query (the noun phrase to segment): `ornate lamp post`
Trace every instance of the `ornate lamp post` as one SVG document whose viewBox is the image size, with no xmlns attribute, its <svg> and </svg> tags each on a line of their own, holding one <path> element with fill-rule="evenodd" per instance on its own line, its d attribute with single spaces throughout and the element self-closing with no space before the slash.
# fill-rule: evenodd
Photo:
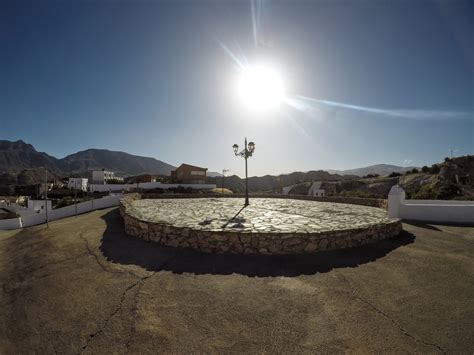
<svg viewBox="0 0 474 355">
<path fill-rule="evenodd" d="M 238 144 L 234 144 L 233 147 L 234 153 L 236 156 L 240 156 L 244 158 L 245 160 L 245 179 L 246 177 L 245 184 L 246 189 L 245 194 L 245 206 L 249 205 L 248 188 L 248 184 L 247 163 L 247 159 L 252 156 L 255 150 L 255 146 L 254 142 L 249 142 L 247 145 L 247 138 L 245 138 L 245 143 L 244 148 L 243 150 L 239 152 L 239 148 Z"/>
</svg>

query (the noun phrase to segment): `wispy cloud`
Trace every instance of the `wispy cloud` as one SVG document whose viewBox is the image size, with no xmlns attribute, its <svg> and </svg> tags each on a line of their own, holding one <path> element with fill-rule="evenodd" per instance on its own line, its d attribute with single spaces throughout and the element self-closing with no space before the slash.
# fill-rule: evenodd
<svg viewBox="0 0 474 355">
<path fill-rule="evenodd" d="M 259 43 L 259 39 L 261 24 L 261 19 L 262 7 L 263 5 L 262 0 L 251 0 L 251 8 L 252 22 L 253 30 L 254 44 L 256 48 L 258 47 Z"/>
<path fill-rule="evenodd" d="M 473 112 L 459 111 L 434 110 L 414 109 L 387 109 L 361 106 L 336 102 L 325 100 L 320 100 L 303 96 L 297 96 L 292 99 L 293 103 L 300 101 L 304 103 L 299 105 L 302 105 L 311 103 L 314 104 L 323 105 L 333 107 L 370 113 L 392 117 L 416 120 L 445 120 L 473 118 L 474 114 Z"/>
<path fill-rule="evenodd" d="M 403 164 L 408 166 L 409 165 L 414 161 L 411 159 L 404 159 L 403 162 Z"/>
</svg>

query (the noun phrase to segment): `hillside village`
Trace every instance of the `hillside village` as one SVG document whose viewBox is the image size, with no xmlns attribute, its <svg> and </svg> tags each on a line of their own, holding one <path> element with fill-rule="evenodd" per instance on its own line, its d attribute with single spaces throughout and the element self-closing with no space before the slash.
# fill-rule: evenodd
<svg viewBox="0 0 474 355">
<path fill-rule="evenodd" d="M 126 153 L 91 149 L 59 159 L 37 151 L 32 146 L 21 141 L 14 142 L 0 141 L 0 196 L 29 196 L 33 198 L 41 198 L 47 188 L 50 196 L 59 200 L 71 200 L 72 196 L 84 200 L 92 198 L 90 193 L 121 192 L 124 188 L 124 183 L 127 190 L 138 187 L 137 183 L 147 183 L 156 182 L 164 184 L 185 183 L 176 177 L 176 167 L 155 159 L 131 155 Z M 439 164 L 417 168 L 406 168 L 382 164 L 360 169 L 353 169 L 348 172 L 368 173 L 364 176 L 342 175 L 321 170 L 305 172 L 297 172 L 276 176 L 248 177 L 249 192 L 254 193 L 288 194 L 293 195 L 314 195 L 317 187 L 317 195 L 370 198 L 386 198 L 392 186 L 398 185 L 405 189 L 408 198 L 417 199 L 473 199 L 474 193 L 474 155 L 447 159 Z M 208 173 L 206 168 L 183 164 L 184 167 L 192 167 L 196 175 L 184 182 L 209 185 L 186 191 L 189 192 L 216 188 L 214 192 L 224 191 L 236 193 L 243 193 L 245 189 L 244 180 L 236 175 L 227 176 L 223 179 L 220 174 Z M 117 185 L 107 189 L 93 189 L 94 184 L 105 185 Z M 164 185 L 155 188 L 155 192 L 163 189 Z M 44 183 L 47 169 L 48 183 Z M 147 188 L 153 190 L 152 184 Z M 383 176 L 374 172 L 382 172 Z M 65 201 L 59 201 L 61 206 Z"/>
</svg>

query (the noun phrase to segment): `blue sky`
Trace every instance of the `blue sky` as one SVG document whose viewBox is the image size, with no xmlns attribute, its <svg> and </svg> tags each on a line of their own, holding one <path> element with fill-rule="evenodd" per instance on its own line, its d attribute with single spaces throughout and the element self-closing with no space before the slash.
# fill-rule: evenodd
<svg viewBox="0 0 474 355">
<path fill-rule="evenodd" d="M 58 158 L 89 148 L 103 148 L 154 157 L 175 165 L 185 162 L 206 167 L 215 172 L 228 167 L 232 173 L 243 175 L 243 162 L 232 154 L 232 143 L 242 144 L 245 136 L 256 142 L 256 152 L 249 162 L 250 175 L 274 174 L 324 168 L 343 169 L 382 163 L 419 166 L 440 161 L 454 148 L 458 155 L 474 154 L 474 4 L 469 1 L 253 1 L 126 1 L 122 0 L 90 1 L 19 1 L 0 3 L 0 139 L 23 140 Z M 257 114 L 244 109 L 235 92 L 237 66 L 224 47 L 241 61 L 269 63 L 281 72 L 289 102 L 269 113 Z"/>
</svg>

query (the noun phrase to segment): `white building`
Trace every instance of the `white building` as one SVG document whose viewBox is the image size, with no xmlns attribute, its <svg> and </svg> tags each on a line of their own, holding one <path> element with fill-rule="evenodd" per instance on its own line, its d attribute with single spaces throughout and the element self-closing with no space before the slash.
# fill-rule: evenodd
<svg viewBox="0 0 474 355">
<path fill-rule="evenodd" d="M 308 191 L 308 196 L 316 196 L 320 197 L 325 196 L 325 190 L 320 188 L 322 187 L 321 186 L 322 182 L 313 182 Z M 299 184 L 295 184 L 295 185 L 288 186 L 282 188 L 282 194 L 284 195 L 288 195 L 293 188 Z"/>
<path fill-rule="evenodd" d="M 92 183 L 95 184 L 106 184 L 112 182 L 121 183 L 125 180 L 121 177 L 115 176 L 115 173 L 113 172 L 102 170 L 94 170 L 96 171 L 92 171 Z"/>
<path fill-rule="evenodd" d="M 68 188 L 71 189 L 79 189 L 83 191 L 87 191 L 88 179 L 86 178 L 69 178 L 68 183 Z"/>
<path fill-rule="evenodd" d="M 325 196 L 325 190 L 320 188 L 322 187 L 321 186 L 322 182 L 313 182 L 308 192 L 308 195 L 311 196 L 316 196 L 320 197 Z"/>
<path fill-rule="evenodd" d="M 35 200 L 29 199 L 28 202 L 28 209 L 34 211 L 38 213 L 45 213 L 45 211 L 46 205 L 44 200 Z M 52 211 L 52 202 L 51 200 L 47 200 L 47 207 L 49 211 Z"/>
</svg>

